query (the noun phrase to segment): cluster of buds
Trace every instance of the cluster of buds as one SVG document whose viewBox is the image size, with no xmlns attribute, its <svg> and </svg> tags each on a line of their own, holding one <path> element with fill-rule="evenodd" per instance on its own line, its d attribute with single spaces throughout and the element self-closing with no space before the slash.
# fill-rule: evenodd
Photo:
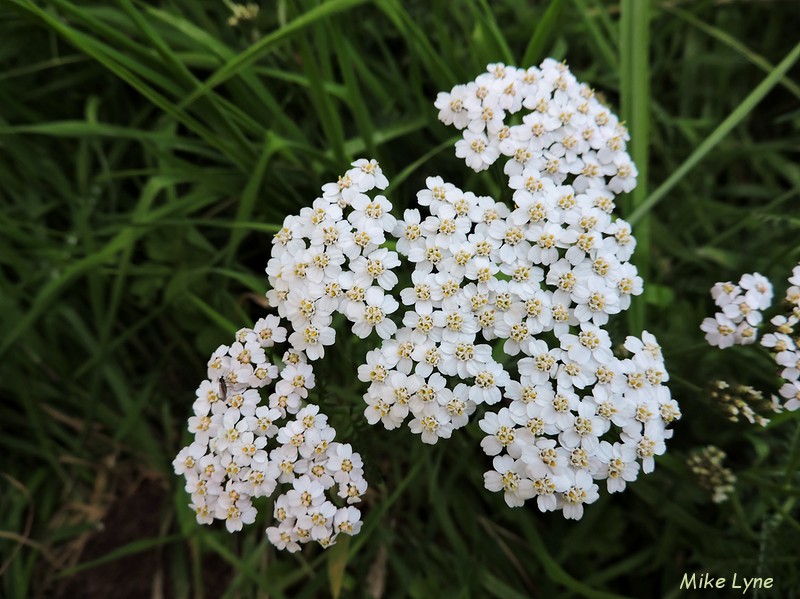
<svg viewBox="0 0 800 599">
<path fill-rule="evenodd" d="M 315 540 L 325 547 L 333 544 L 339 533 L 356 534 L 361 526 L 360 511 L 351 505 L 357 503 L 367 488 L 360 456 L 348 445 L 335 442 L 335 431 L 316 405 L 305 403 L 309 390 L 316 386 L 313 371 L 303 352 L 291 349 L 273 363 L 268 356 L 275 344 L 286 340 L 287 332 L 275 315 L 258 320 L 253 329 L 244 328 L 237 332 L 235 344 L 219 346 L 208 362 L 208 378 L 199 385 L 188 426 L 195 440 L 179 452 L 173 463 L 176 474 L 184 475 L 198 523 L 209 524 L 215 519 L 224 520 L 227 530 L 234 532 L 255 521 L 257 511 L 251 500 L 272 495 L 281 484 L 291 486 L 276 498 L 274 512 L 277 525 L 267 529 L 268 539 L 280 549 L 299 550 L 300 544 Z M 261 390 L 269 393 L 268 402 L 262 406 Z M 334 490 L 338 496 L 339 507 L 331 495 Z"/>
<path fill-rule="evenodd" d="M 772 401 L 766 399 L 763 392 L 750 386 L 741 384 L 733 385 L 718 379 L 711 384 L 710 396 L 713 402 L 721 408 L 732 422 L 738 422 L 742 417 L 750 423 L 765 426 L 769 423 L 769 418 L 763 414 L 780 410 L 773 396 Z"/>
<path fill-rule="evenodd" d="M 726 458 L 726 453 L 716 446 L 707 446 L 696 451 L 688 458 L 687 464 L 698 480 L 699 486 L 709 493 L 714 503 L 722 503 L 728 500 L 733 492 L 736 482 L 736 477 L 731 470 L 723 465 Z"/>
<path fill-rule="evenodd" d="M 229 6 L 233 14 L 227 19 L 228 26 L 235 27 L 244 22 L 250 22 L 255 20 L 258 16 L 260 8 L 258 4 L 253 3 L 243 4 L 234 3 L 229 5 Z"/>
</svg>

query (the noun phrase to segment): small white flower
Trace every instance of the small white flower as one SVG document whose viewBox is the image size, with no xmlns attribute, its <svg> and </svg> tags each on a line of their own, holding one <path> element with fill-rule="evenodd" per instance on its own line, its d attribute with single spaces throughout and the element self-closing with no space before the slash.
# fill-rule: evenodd
<svg viewBox="0 0 800 599">
<path fill-rule="evenodd" d="M 357 373 L 358 379 L 364 382 L 383 383 L 387 378 L 390 372 L 383 354 L 380 349 L 376 349 L 367 353 L 366 358 L 366 363 L 358 367 Z"/>
<path fill-rule="evenodd" d="M 425 443 L 430 444 L 434 444 L 441 438 L 450 438 L 453 428 L 446 410 L 437 405 L 438 409 L 431 410 L 432 413 L 422 414 L 413 419 L 409 423 L 409 428 L 413 433 L 421 435 L 421 440 Z"/>
<path fill-rule="evenodd" d="M 391 270 L 401 264 L 395 252 L 391 252 L 385 248 L 376 250 L 365 256 L 360 256 L 350 262 L 350 267 L 354 275 L 354 283 L 367 289 L 376 283 L 386 290 L 391 290 L 397 283 L 397 275 Z"/>
<path fill-rule="evenodd" d="M 800 378 L 800 353 L 795 350 L 788 350 L 786 351 L 777 353 L 775 356 L 775 360 L 778 365 L 784 367 L 781 373 L 781 377 L 788 382 L 792 382 Z"/>
<path fill-rule="evenodd" d="M 260 319 L 255 324 L 253 329 L 258 340 L 262 347 L 271 347 L 276 343 L 283 343 L 287 337 L 287 332 L 285 328 L 280 326 L 280 321 L 277 316 L 270 315 Z"/>
<path fill-rule="evenodd" d="M 476 404 L 484 403 L 488 405 L 492 405 L 497 403 L 502 399 L 502 394 L 499 388 L 508 386 L 510 383 L 510 376 L 503 368 L 501 364 L 493 361 L 490 361 L 482 365 L 478 371 L 474 373 L 475 378 L 473 384 L 469 389 L 469 399 Z"/>
<path fill-rule="evenodd" d="M 595 454 L 599 446 L 599 437 L 608 430 L 607 422 L 597 416 L 594 405 L 589 402 L 580 402 L 577 407 L 578 414 L 574 418 L 568 427 L 559 434 L 559 440 L 563 446 L 569 449 L 580 447 L 590 454 Z"/>
<path fill-rule="evenodd" d="M 266 529 L 266 533 L 269 540 L 278 550 L 286 550 L 292 553 L 296 552 L 300 550 L 299 538 L 291 523 L 283 522 L 277 527 L 272 526 Z"/>
<path fill-rule="evenodd" d="M 771 304 L 773 296 L 773 286 L 767 278 L 758 273 L 744 274 L 739 281 L 739 286 L 746 292 L 745 294 L 754 303 L 756 308 L 762 310 L 769 308 Z"/>
<path fill-rule="evenodd" d="M 469 124 L 477 115 L 480 109 L 480 103 L 477 97 L 468 93 L 467 85 L 457 85 L 452 89 L 450 93 L 440 92 L 437 96 L 434 106 L 439 109 L 439 113 L 438 117 L 445 125 L 453 125 L 458 129 L 465 129 Z"/>
<path fill-rule="evenodd" d="M 741 287 L 730 282 L 717 282 L 712 287 L 710 291 L 711 295 L 718 307 L 723 307 L 732 301 L 733 299 L 741 294 Z"/>
<path fill-rule="evenodd" d="M 391 232 L 394 228 L 396 224 L 396 219 L 391 213 L 391 203 L 383 196 L 379 195 L 372 199 L 363 194 L 358 194 L 353 199 L 351 203 L 353 210 L 347 218 L 357 229 L 362 229 L 371 235 L 381 235 L 385 232 Z"/>
<path fill-rule="evenodd" d="M 584 504 L 594 503 L 599 497 L 597 485 L 593 483 L 592 478 L 587 471 L 567 469 L 566 473 L 570 486 L 561 494 L 561 502 L 563 502 L 563 513 L 566 519 L 579 519 L 583 516 Z"/>
<path fill-rule="evenodd" d="M 785 383 L 779 390 L 779 395 L 785 399 L 784 407 L 788 410 L 793 411 L 800 408 L 800 381 L 797 380 Z"/>
<path fill-rule="evenodd" d="M 337 483 L 348 482 L 352 476 L 360 476 L 363 472 L 363 463 L 359 454 L 352 451 L 352 447 L 348 444 L 336 444 L 335 450 L 329 451 L 329 458 L 326 464 L 326 468 L 333 473 L 334 479 Z"/>
<path fill-rule="evenodd" d="M 175 474 L 182 475 L 190 471 L 194 471 L 199 465 L 199 461 L 205 454 L 207 450 L 207 446 L 203 443 L 196 442 L 181 450 L 172 463 Z"/>
<path fill-rule="evenodd" d="M 487 489 L 494 492 L 504 491 L 504 499 L 509 507 L 521 507 L 525 501 L 535 495 L 533 482 L 526 475 L 525 464 L 521 461 L 516 460 L 509 455 L 495 457 L 493 461 L 493 470 L 484 473 L 484 484 Z"/>
<path fill-rule="evenodd" d="M 338 533 L 350 535 L 357 535 L 360 531 L 362 525 L 360 512 L 356 507 L 349 506 L 338 509 L 335 514 L 333 524 L 334 530 Z"/>
<path fill-rule="evenodd" d="M 701 324 L 701 330 L 706 333 L 705 338 L 709 344 L 723 349 L 734 345 L 735 341 L 736 325 L 721 313 L 717 313 L 714 318 L 705 318 Z"/>
<path fill-rule="evenodd" d="M 349 171 L 352 180 L 359 188 L 362 192 L 366 192 L 376 188 L 383 190 L 387 187 L 389 183 L 376 160 L 359 159 L 351 164 L 355 169 Z"/>
<path fill-rule="evenodd" d="M 515 444 L 518 431 L 514 420 L 510 411 L 506 408 L 502 408 L 498 413 L 488 412 L 479 423 L 480 428 L 488 435 L 481 440 L 481 446 L 487 455 L 494 456 L 498 454 L 502 451 L 506 451 L 514 457 L 519 458 L 521 455 L 521 448 Z"/>
<path fill-rule="evenodd" d="M 398 302 L 391 296 L 385 295 L 383 289 L 376 287 L 370 287 L 365 294 L 365 303 L 354 307 L 347 315 L 353 322 L 352 332 L 362 338 L 366 338 L 374 329 L 381 338 L 387 339 L 397 330 L 397 326 L 389 317 L 399 306 Z"/>
<path fill-rule="evenodd" d="M 477 172 L 484 170 L 496 161 L 500 154 L 498 148 L 490 142 L 488 138 L 484 133 L 469 130 L 464 132 L 464 139 L 457 141 L 455 148 L 457 157 L 464 158 L 468 166 Z"/>
<path fill-rule="evenodd" d="M 418 210 L 414 209 L 408 209 L 404 211 L 403 220 L 398 220 L 392 232 L 397 239 L 397 251 L 401 254 L 407 256 L 412 248 L 424 248 L 425 242 L 425 237 L 423 237 L 421 227 L 421 216 Z"/>
</svg>

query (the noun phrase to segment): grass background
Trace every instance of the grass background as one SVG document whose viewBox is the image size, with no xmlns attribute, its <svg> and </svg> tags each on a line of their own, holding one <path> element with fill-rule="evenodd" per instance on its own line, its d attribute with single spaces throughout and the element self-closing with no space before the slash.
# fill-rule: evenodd
<svg viewBox="0 0 800 599">
<path fill-rule="evenodd" d="M 774 588 L 752 596 L 795 597 L 799 592 L 800 420 L 794 415 L 778 416 L 766 430 L 729 423 L 708 399 L 707 385 L 714 377 L 775 390 L 774 367 L 756 348 L 715 351 L 705 345 L 697 325 L 711 311 L 710 284 L 756 270 L 773 278 L 779 298 L 790 269 L 799 260 L 800 10 L 794 1 L 553 0 L 549 2 L 469 0 L 438 2 L 387 0 L 280 1 L 264 3 L 257 20 L 231 27 L 229 4 L 210 0 L 82 2 L 70 0 L 0 0 L 0 490 L 0 595 L 7 597 L 292 597 L 676 597 L 683 572 L 775 577 Z M 527 67 L 549 56 L 567 60 L 579 79 L 591 83 L 629 125 L 641 182 L 621 208 L 638 238 L 636 262 L 645 275 L 646 292 L 626 315 L 612 320 L 613 339 L 645 328 L 659 336 L 684 417 L 656 471 L 614 497 L 605 493 L 578 524 L 528 508 L 512 510 L 481 486 L 487 464 L 475 425 L 431 449 L 407 432 L 367 427 L 354 368 L 367 348 L 340 332 L 342 362 L 321 364 L 318 399 L 343 437 L 352 440 L 367 460 L 371 488 L 363 533 L 325 553 L 310 547 L 299 555 L 277 554 L 264 539 L 264 518 L 239 535 L 196 525 L 170 460 L 188 438 L 183 426 L 210 351 L 262 315 L 270 234 L 359 156 L 376 157 L 391 180 L 390 197 L 398 211 L 411 204 L 426 175 L 440 174 L 476 192 L 499 193 L 502 173 L 475 176 L 453 157 L 453 131 L 438 123 L 432 103 L 436 92 L 471 79 L 493 60 Z M 709 443 L 723 447 L 739 480 L 732 500 L 713 506 L 684 463 L 689 451 Z"/>
</svg>

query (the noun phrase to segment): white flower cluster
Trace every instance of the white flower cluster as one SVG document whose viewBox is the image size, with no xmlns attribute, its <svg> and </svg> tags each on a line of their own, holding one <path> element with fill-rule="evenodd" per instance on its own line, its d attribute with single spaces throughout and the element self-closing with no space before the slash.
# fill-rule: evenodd
<svg viewBox="0 0 800 599">
<path fill-rule="evenodd" d="M 287 216 L 281 230 L 274 236 L 272 255 L 267 268 L 271 289 L 267 295 L 271 305 L 277 307 L 279 314 L 290 322 L 294 332 L 288 339 L 294 349 L 305 352 L 311 361 L 324 356 L 324 347 L 335 343 L 335 332 L 331 325 L 333 312 L 341 312 L 353 323 L 352 332 L 364 339 L 374 330 L 383 338 L 389 338 L 396 330 L 396 325 L 389 317 L 399 306 L 396 300 L 386 293 L 394 288 L 398 279 L 392 269 L 400 264 L 397 253 L 381 246 L 396 224 L 389 201 L 381 194 L 371 198 L 367 194 L 375 189 L 385 189 L 388 183 L 377 162 L 360 159 L 335 183 L 324 184 L 321 196 L 297 215 Z"/>
<path fill-rule="evenodd" d="M 793 268 L 792 276 L 788 278 L 789 286 L 787 290 L 785 300 L 792 307 L 792 311 L 795 316 L 800 318 L 800 263 Z"/>
<path fill-rule="evenodd" d="M 754 343 L 757 338 L 757 327 L 762 321 L 762 311 L 770 307 L 773 297 L 773 288 L 769 280 L 759 273 L 744 274 L 737 285 L 730 282 L 716 282 L 709 292 L 721 311 L 715 313 L 714 317 L 707 317 L 701 324 L 701 330 L 706 333 L 705 338 L 710 345 L 725 348 L 735 345 L 746 345 Z"/>
<path fill-rule="evenodd" d="M 473 82 L 436 98 L 441 120 L 466 131 L 455 152 L 479 172 L 503 155 L 514 206 L 479 196 L 432 176 L 417 196 L 419 205 L 396 220 L 384 195 L 368 195 L 389 185 L 376 161 L 359 160 L 307 208 L 287 218 L 275 239 L 267 271 L 272 288 L 266 296 L 292 329 L 282 371 L 267 362 L 263 349 L 286 334 L 275 319 L 239 333 L 238 345 L 218 349 L 209 366 L 209 380 L 201 385 L 191 425 L 197 440 L 176 458 L 176 470 L 185 473 L 199 521 L 225 517 L 232 531 L 255 518 L 250 498 L 271 493 L 280 481 L 294 486 L 274 502 L 279 525 L 267 530 L 272 543 L 293 550 L 310 538 L 329 546 L 338 532 L 355 533 L 360 525 L 358 509 L 335 507 L 323 494 L 338 483 L 339 496 L 353 503 L 364 490 L 360 459 L 345 445 L 333 444 L 333 431 L 315 406 L 300 407 L 314 381 L 309 361 L 321 358 L 334 340 L 333 313 L 344 313 L 357 337 L 367 338 L 374 330 L 382 340 L 358 370 L 358 379 L 370 383 L 365 396 L 367 421 L 395 429 L 409 418 L 409 428 L 430 444 L 466 425 L 478 405 L 495 406 L 478 423 L 486 435 L 481 444 L 495 467 L 484 476 L 487 489 L 502 492 L 511 507 L 535 497 L 541 511 L 562 510 L 566 518 L 581 518 L 584 506 L 598 498 L 597 480 L 605 480 L 609 492 L 620 491 L 641 472 L 650 472 L 681 412 L 664 384 L 668 378 L 658 342 L 650 333 L 625 339 L 626 358 L 615 357 L 605 323 L 642 292 L 642 281 L 630 260 L 636 243 L 628 223 L 612 217 L 615 196 L 636 186 L 636 170 L 626 151 L 627 131 L 584 84 L 578 83 L 565 65 L 547 59 L 540 68 L 518 69 L 494 63 Z M 391 316 L 401 305 L 390 293 L 397 283 L 398 252 L 414 265 L 410 285 L 398 294 L 404 308 L 400 329 Z M 257 389 L 279 377 L 267 406 L 259 406 Z M 506 124 L 506 117 L 523 109 L 530 110 L 517 125 Z M 280 428 L 273 422 L 289 413 L 296 417 Z M 397 239 L 396 252 L 384 247 L 388 234 Z M 265 443 L 273 437 L 282 446 L 267 452 Z"/>
<path fill-rule="evenodd" d="M 416 198 L 429 214 L 409 209 L 396 226 L 397 250 L 413 264 L 412 285 L 399 293 L 406 310 L 396 335 L 368 354 L 358 378 L 371 383 L 365 395 L 367 420 L 393 430 L 410 417 L 409 428 L 430 444 L 466 425 L 478 405 L 497 406 L 480 421 L 485 452 L 494 458 L 494 469 L 484 475 L 487 489 L 505 492 L 506 503 L 514 507 L 535 496 L 541 511 L 561 509 L 567 518 L 581 518 L 583 505 L 598 499 L 596 480 L 606 480 L 609 492 L 622 491 L 627 481 L 653 469 L 653 456 L 662 453 L 672 432 L 666 426 L 681 415 L 664 382 L 668 379 L 657 340 L 645 331 L 641 340 L 629 336 L 624 346 L 632 355 L 623 361 L 612 354 L 610 336 L 602 329 L 611 315 L 629 308 L 632 296 L 642 293 L 642 281 L 630 260 L 635 244 L 629 224 L 612 216 L 615 194 L 633 188 L 636 172 L 625 149 L 626 131 L 595 99 L 590 88 L 577 83 L 565 65 L 547 59 L 540 68 L 518 69 L 494 64 L 474 82 L 439 95 L 440 120 L 466 130 L 455 152 L 478 172 L 503 155 L 512 157 L 505 165 L 515 209 L 488 197 L 479 197 L 433 176 Z M 531 109 L 521 125 L 507 126 L 503 120 L 523 107 Z"/>
<path fill-rule="evenodd" d="M 272 495 L 280 483 L 292 487 L 276 497 L 273 514 L 278 524 L 267 529 L 268 539 L 279 548 L 297 552 L 301 544 L 314 540 L 326 547 L 334 543 L 338 533 L 356 534 L 361 526 L 360 511 L 351 505 L 359 501 L 367 487 L 359 454 L 353 452 L 350 445 L 334 442 L 335 431 L 315 404 L 302 405 L 315 384 L 313 370 L 302 351 L 291 349 L 283 355 L 281 369 L 269 360 L 267 351 L 287 339 L 287 332 L 275 315 L 258 320 L 253 329 L 240 329 L 232 346 L 219 346 L 208 362 L 208 377 L 197 389 L 189 430 L 194 434 L 194 441 L 179 452 L 173 463 L 176 474 L 183 475 L 199 523 L 209 524 L 215 519 L 225 520 L 228 531 L 237 531 L 255 521 L 256 511 L 251 499 Z M 325 494 L 335 489 L 344 507 L 337 507 Z M 268 405 L 262 405 L 259 390 L 270 386 Z"/>
<path fill-rule="evenodd" d="M 754 343 L 757 338 L 759 326 L 763 319 L 761 311 L 769 308 L 773 298 L 773 287 L 770 281 L 758 273 L 744 274 L 737 285 L 730 282 L 718 282 L 711 288 L 711 294 L 721 311 L 703 321 L 701 326 L 708 344 L 724 348 L 737 344 L 745 345 Z M 800 350 L 794 328 L 800 320 L 800 264 L 794 267 L 785 298 L 789 308 L 788 313 L 774 316 L 770 321 L 776 330 L 763 336 L 761 345 L 770 350 L 780 370 L 780 375 L 784 382 L 778 392 L 783 402 L 776 396 L 772 396 L 772 410 L 778 412 L 784 409 L 792 411 L 800 408 Z"/>
<path fill-rule="evenodd" d="M 788 315 L 777 315 L 770 321 L 776 328 L 775 332 L 764 336 L 760 344 L 770 349 L 777 364 L 781 370 L 780 375 L 784 382 L 779 391 L 779 396 L 784 399 L 783 408 L 792 411 L 800 409 L 800 349 L 798 345 L 800 339 L 795 333 L 795 328 L 800 318 L 800 263 L 793 268 L 792 276 L 788 279 L 789 285 L 785 298 L 791 309 Z"/>
<path fill-rule="evenodd" d="M 577 194 L 595 190 L 606 196 L 631 191 L 636 185 L 637 170 L 625 148 L 629 134 L 618 118 L 598 101 L 590 87 L 577 81 L 565 64 L 547 58 L 540 66 L 523 69 L 497 64 L 488 65 L 487 72 L 478 76 L 474 82 L 456 86 L 448 93 L 440 92 L 435 102 L 441 121 L 464 131 L 462 140 L 456 142 L 456 155 L 464 159 L 469 167 L 476 171 L 486 169 L 502 155 L 513 158 L 504 167 L 505 173 L 514 178 L 529 195 L 537 191 L 524 187 L 530 176 L 537 180 L 548 179 L 558 186 L 573 176 L 572 186 Z M 507 125 L 507 116 L 518 112 L 523 108 L 530 110 L 518 125 Z"/>
</svg>

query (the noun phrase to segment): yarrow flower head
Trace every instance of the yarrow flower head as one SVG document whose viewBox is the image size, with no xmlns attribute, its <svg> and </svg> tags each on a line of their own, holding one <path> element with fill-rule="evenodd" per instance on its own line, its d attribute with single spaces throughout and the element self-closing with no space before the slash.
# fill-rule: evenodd
<svg viewBox="0 0 800 599">
<path fill-rule="evenodd" d="M 374 330 L 380 337 L 387 338 L 397 329 L 390 317 L 398 305 L 394 298 L 385 294 L 394 288 L 398 280 L 393 270 L 399 263 L 397 253 L 381 247 L 396 224 L 389 201 L 382 195 L 369 196 L 375 189 L 382 190 L 389 185 L 376 160 L 357 160 L 337 182 L 324 185 L 321 196 L 297 215 L 286 218 L 280 231 L 273 238 L 272 255 L 267 267 L 271 289 L 267 295 L 271 305 L 277 307 L 279 315 L 289 321 L 294 332 L 290 342 L 292 346 L 304 352 L 311 361 L 324 357 L 326 347 L 334 344 L 336 335 L 331 325 L 333 313 L 343 313 L 354 325 L 354 333 L 365 338 Z"/>
<path fill-rule="evenodd" d="M 599 481 L 612 493 L 621 491 L 641 473 L 651 473 L 681 412 L 665 384 L 668 378 L 658 340 L 648 332 L 625 340 L 623 354 L 615 354 L 605 324 L 643 291 L 643 283 L 630 259 L 636 244 L 629 224 L 613 215 L 616 196 L 635 187 L 637 172 L 626 151 L 627 130 L 586 85 L 578 82 L 565 64 L 549 59 L 527 70 L 494 63 L 474 81 L 438 95 L 439 119 L 464 131 L 455 153 L 477 172 L 503 159 L 511 202 L 476 194 L 431 175 L 417 195 L 418 205 L 397 217 L 383 191 L 389 184 L 375 160 L 359 160 L 297 215 L 288 216 L 275 237 L 266 271 L 271 285 L 267 301 L 279 312 L 238 333 L 233 346 L 221 346 L 212 356 L 189 423 L 196 440 L 174 460 L 176 472 L 185 476 L 199 522 L 224 519 L 230 531 L 255 520 L 252 498 L 271 494 L 282 484 L 292 487 L 274 500 L 275 524 L 266 531 L 275 546 L 293 551 L 312 539 L 328 547 L 340 533 L 356 534 L 361 524 L 355 504 L 366 490 L 362 460 L 350 445 L 338 443 L 325 415 L 309 400 L 315 381 L 312 365 L 335 341 L 334 314 L 343 314 L 356 337 L 380 339 L 356 372 L 365 385 L 366 421 L 392 429 L 406 425 L 428 445 L 450 437 L 478 413 L 482 449 L 493 459 L 483 483 L 513 507 L 534 499 L 540 511 L 558 511 L 575 520 L 599 497 Z M 409 285 L 394 294 L 401 257 L 413 268 Z M 278 360 L 274 345 L 285 341 L 290 349 Z M 525 109 L 525 115 L 513 123 L 508 117 Z"/>
</svg>

